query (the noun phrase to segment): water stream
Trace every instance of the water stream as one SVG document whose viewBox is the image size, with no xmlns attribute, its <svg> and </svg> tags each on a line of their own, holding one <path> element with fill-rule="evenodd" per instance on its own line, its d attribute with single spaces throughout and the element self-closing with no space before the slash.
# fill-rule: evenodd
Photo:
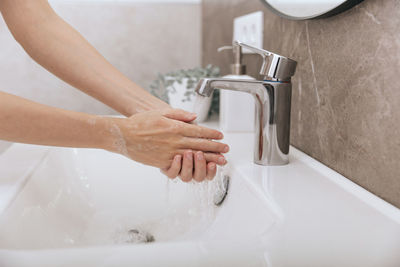
<svg viewBox="0 0 400 267">
<path fill-rule="evenodd" d="M 208 110 L 210 107 L 210 97 L 207 97 L 196 94 L 195 98 L 195 102 L 193 108 L 193 112 L 197 114 L 197 118 L 195 122 L 204 121 L 206 118 L 208 114 Z"/>
</svg>

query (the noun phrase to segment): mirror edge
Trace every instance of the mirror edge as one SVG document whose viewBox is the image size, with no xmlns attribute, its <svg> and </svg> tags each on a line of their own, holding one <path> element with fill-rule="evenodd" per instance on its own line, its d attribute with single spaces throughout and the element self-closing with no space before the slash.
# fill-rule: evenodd
<svg viewBox="0 0 400 267">
<path fill-rule="evenodd" d="M 357 5 L 363 1 L 364 0 L 347 0 L 335 8 L 320 15 L 307 17 L 293 17 L 285 14 L 279 11 L 270 5 L 267 1 L 268 0 L 260 0 L 263 4 L 267 6 L 273 13 L 283 18 L 293 20 L 299 20 L 316 19 L 327 18 L 333 16 L 334 16 L 347 10 Z"/>
</svg>

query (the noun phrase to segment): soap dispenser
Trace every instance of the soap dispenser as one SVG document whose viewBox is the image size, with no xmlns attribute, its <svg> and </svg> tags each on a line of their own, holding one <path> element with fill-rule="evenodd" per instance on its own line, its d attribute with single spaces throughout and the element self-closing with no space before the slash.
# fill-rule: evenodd
<svg viewBox="0 0 400 267">
<path fill-rule="evenodd" d="M 245 94 L 236 91 L 222 90 L 220 92 L 220 129 L 226 132 L 253 132 L 254 130 L 255 106 L 253 97 L 249 94 Z M 218 52 L 229 49 L 232 49 L 234 62 L 230 65 L 231 70 L 231 74 L 222 77 L 224 78 L 231 79 L 254 80 L 256 79 L 246 74 L 246 66 L 242 64 L 242 47 L 238 45 L 234 42 L 232 46 L 224 46 L 219 48 Z"/>
</svg>

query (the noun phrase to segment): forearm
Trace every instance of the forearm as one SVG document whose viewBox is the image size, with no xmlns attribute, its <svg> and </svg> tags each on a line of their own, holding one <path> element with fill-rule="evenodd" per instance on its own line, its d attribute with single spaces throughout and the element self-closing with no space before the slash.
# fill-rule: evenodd
<svg viewBox="0 0 400 267">
<path fill-rule="evenodd" d="M 40 104 L 15 96 L 6 93 L 0 92 L 0 140 L 43 145 L 73 147 L 96 148 L 110 149 L 113 145 L 113 133 L 109 127 L 109 120 L 108 118 L 60 109 L 47 106 Z"/>
<path fill-rule="evenodd" d="M 75 30 L 66 23 L 56 14 L 45 0 L 2 0 L 0 4 L 0 9 L 8 26 L 16 39 L 33 59 L 45 68 L 66 82 L 106 104 L 124 115 L 129 116 L 141 111 L 168 108 L 167 104 L 151 95 L 145 90 L 131 81 L 114 67 L 102 56 Z"/>
</svg>

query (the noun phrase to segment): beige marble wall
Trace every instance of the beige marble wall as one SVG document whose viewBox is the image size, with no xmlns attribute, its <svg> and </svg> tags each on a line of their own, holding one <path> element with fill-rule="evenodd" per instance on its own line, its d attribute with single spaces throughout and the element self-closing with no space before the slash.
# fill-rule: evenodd
<svg viewBox="0 0 400 267">
<path fill-rule="evenodd" d="M 356 7 L 344 13 L 327 19 L 303 21 L 290 21 L 279 17 L 270 12 L 259 0 L 203 0 L 203 64 L 212 63 L 220 66 L 226 74 L 232 56 L 228 53 L 217 53 L 216 49 L 220 46 L 228 44 L 232 41 L 232 22 L 234 17 L 260 10 L 265 13 L 264 34 L 264 48 L 288 56 L 298 61 L 297 72 L 293 80 L 291 135 L 292 144 L 365 188 L 400 208 L 400 58 L 400 2 L 396 0 L 366 0 Z M 245 61 L 251 75 L 256 76 L 260 62 L 256 56 L 246 56 Z"/>
<path fill-rule="evenodd" d="M 115 66 L 135 82 L 146 88 L 156 76 L 157 72 L 166 72 L 177 69 L 194 67 L 200 65 L 201 39 L 201 7 L 199 2 L 193 1 L 186 3 L 182 1 L 161 1 L 162 3 L 155 1 L 119 1 L 58 0 L 50 2 L 56 11 L 79 31 Z M 0 90 L 22 96 L 38 102 L 67 109 L 99 114 L 113 114 L 113 111 L 101 103 L 72 88 L 49 73 L 30 59 L 23 50 L 13 39 L 0 15 Z"/>
</svg>

